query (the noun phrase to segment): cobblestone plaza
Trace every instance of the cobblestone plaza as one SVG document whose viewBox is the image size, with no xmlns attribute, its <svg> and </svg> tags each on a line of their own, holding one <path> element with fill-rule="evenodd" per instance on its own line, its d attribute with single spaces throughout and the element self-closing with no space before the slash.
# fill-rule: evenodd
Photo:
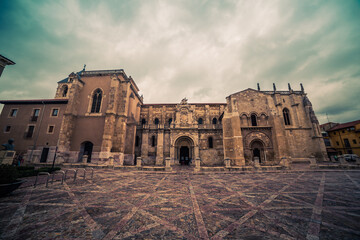
<svg viewBox="0 0 360 240">
<path fill-rule="evenodd" d="M 360 171 L 344 171 L 340 170 L 271 172 L 265 173 L 217 173 L 195 174 L 186 171 L 171 173 L 126 172 L 117 170 L 96 169 L 93 179 L 68 179 L 62 186 L 58 180 L 46 188 L 44 183 L 35 188 L 28 184 L 5 197 L 0 198 L 0 229 L 1 239 L 160 239 L 360 239 Z"/>
</svg>

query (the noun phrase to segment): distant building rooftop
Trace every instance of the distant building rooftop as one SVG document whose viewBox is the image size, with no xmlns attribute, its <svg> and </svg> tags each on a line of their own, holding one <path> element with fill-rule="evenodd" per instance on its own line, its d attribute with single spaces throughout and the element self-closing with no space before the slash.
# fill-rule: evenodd
<svg viewBox="0 0 360 240">
<path fill-rule="evenodd" d="M 326 131 L 333 131 L 337 130 L 342 129 L 353 127 L 355 127 L 355 125 L 360 124 L 360 120 L 356 120 L 356 121 L 349 122 L 337 125 Z"/>
</svg>

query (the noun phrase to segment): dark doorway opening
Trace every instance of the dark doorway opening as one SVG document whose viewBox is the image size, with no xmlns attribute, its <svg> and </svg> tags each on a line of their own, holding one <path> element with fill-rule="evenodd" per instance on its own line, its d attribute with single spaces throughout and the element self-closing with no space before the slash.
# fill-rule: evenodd
<svg viewBox="0 0 360 240">
<path fill-rule="evenodd" d="M 88 141 L 82 143 L 80 149 L 79 159 L 80 163 L 82 161 L 82 157 L 85 155 L 89 156 L 87 158 L 87 162 L 89 163 L 91 162 L 91 158 L 93 147 L 93 143 L 92 143 Z"/>
<path fill-rule="evenodd" d="M 43 148 L 40 160 L 40 162 L 46 162 L 48 156 L 49 150 L 49 148 Z"/>
<path fill-rule="evenodd" d="M 257 157 L 259 158 L 259 163 L 261 163 L 261 161 L 260 150 L 257 148 L 256 147 L 253 151 L 253 156 L 254 158 Z"/>
<path fill-rule="evenodd" d="M 190 160 L 189 153 L 189 148 L 186 146 L 181 146 L 180 149 L 180 164 L 183 165 L 189 165 Z"/>
</svg>

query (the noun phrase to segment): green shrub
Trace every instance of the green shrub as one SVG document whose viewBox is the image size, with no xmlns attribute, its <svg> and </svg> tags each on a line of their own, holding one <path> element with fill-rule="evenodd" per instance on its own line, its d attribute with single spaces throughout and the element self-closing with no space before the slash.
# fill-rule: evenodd
<svg viewBox="0 0 360 240">
<path fill-rule="evenodd" d="M 33 170 L 34 170 L 34 166 L 18 166 L 17 169 L 18 171 Z"/>
<path fill-rule="evenodd" d="M 18 172 L 15 166 L 7 165 L 0 165 L 0 184 L 3 184 L 15 182 L 18 177 Z"/>
<path fill-rule="evenodd" d="M 46 172 L 53 173 L 51 172 L 59 170 L 62 168 L 58 167 L 54 167 L 54 169 L 53 169 L 50 167 L 43 167 L 36 170 L 39 172 Z"/>
</svg>

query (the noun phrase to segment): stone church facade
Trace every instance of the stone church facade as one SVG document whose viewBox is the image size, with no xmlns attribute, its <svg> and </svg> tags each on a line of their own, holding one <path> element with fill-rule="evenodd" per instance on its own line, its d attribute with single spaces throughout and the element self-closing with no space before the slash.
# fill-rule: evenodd
<svg viewBox="0 0 360 240">
<path fill-rule="evenodd" d="M 5 142 L 10 138 L 14 138 L 16 151 L 24 154 L 28 162 L 51 162 L 57 152 L 56 162 L 82 162 L 85 155 L 88 162 L 101 164 L 107 162 L 111 156 L 117 164 L 134 165 L 140 156 L 144 165 L 164 165 L 164 158 L 170 158 L 173 164 L 188 163 L 193 164 L 193 159 L 200 158 L 201 164 L 206 166 L 223 165 L 225 158 L 230 158 L 232 165 L 237 166 L 252 165 L 255 157 L 259 158 L 261 165 L 275 165 L 284 157 L 296 160 L 305 160 L 313 156 L 322 161 L 326 159 L 326 151 L 319 128 L 319 124 L 304 90 L 294 92 L 289 85 L 288 91 L 271 91 L 248 89 L 232 94 L 226 98 L 226 103 L 189 103 L 185 97 L 179 104 L 145 104 L 134 80 L 121 69 L 114 70 L 84 71 L 70 74 L 66 79 L 59 81 L 54 99 L 32 100 L 4 100 L 0 103 L 5 104 L 0 119 L 1 132 L 0 141 Z"/>
</svg>

